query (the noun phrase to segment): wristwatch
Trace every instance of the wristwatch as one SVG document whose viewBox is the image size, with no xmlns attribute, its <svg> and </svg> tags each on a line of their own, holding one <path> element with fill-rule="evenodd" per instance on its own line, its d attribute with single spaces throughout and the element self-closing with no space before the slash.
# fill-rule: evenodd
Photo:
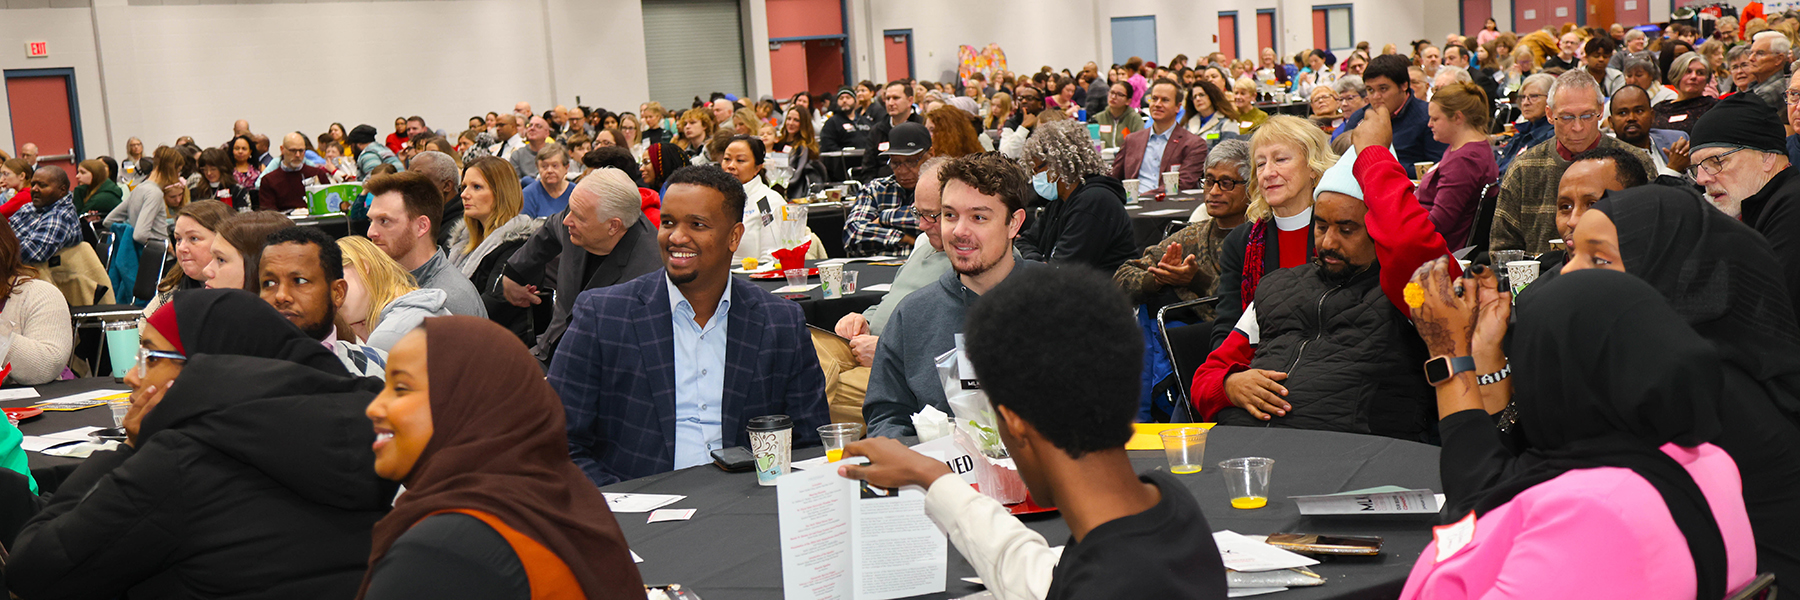
<svg viewBox="0 0 1800 600">
<path fill-rule="evenodd" d="M 1498 371 L 1488 374 L 1478 375 L 1478 381 L 1479 385 L 1488 385 L 1500 382 L 1510 376 L 1510 361 Z"/>
<path fill-rule="evenodd" d="M 1464 372 L 1472 372 L 1476 370 L 1476 363 L 1472 356 L 1438 356 L 1424 362 L 1425 379 L 1433 386 L 1438 386 L 1448 381 L 1457 374 Z"/>
</svg>

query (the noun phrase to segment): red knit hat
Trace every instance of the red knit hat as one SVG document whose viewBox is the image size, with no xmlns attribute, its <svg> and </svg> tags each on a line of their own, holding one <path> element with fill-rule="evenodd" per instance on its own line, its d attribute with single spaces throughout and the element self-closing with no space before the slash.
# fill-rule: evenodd
<svg viewBox="0 0 1800 600">
<path fill-rule="evenodd" d="M 179 332 L 175 310 L 175 302 L 166 302 L 146 319 L 147 324 L 153 328 L 173 345 L 176 351 L 182 354 L 186 354 Z"/>
</svg>

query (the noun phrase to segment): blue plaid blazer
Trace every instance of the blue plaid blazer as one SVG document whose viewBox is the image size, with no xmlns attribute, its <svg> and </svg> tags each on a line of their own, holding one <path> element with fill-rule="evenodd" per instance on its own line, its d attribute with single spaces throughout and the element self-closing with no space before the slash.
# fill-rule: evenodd
<svg viewBox="0 0 1800 600">
<path fill-rule="evenodd" d="M 623 284 L 581 292 L 572 312 L 570 324 L 551 363 L 548 380 L 564 402 L 571 459 L 599 486 L 673 470 L 676 438 L 673 327 L 665 270 L 660 269 Z M 823 375 L 799 305 L 771 295 L 752 283 L 733 276 L 727 327 L 727 353 L 720 427 L 726 446 L 749 446 L 744 424 L 749 417 L 783 413 L 793 418 L 795 446 L 818 444 L 817 427 L 829 422 Z"/>
</svg>

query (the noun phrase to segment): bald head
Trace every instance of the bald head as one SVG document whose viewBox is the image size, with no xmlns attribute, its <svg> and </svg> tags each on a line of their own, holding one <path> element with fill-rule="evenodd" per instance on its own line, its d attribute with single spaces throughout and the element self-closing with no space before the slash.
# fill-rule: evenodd
<svg viewBox="0 0 1800 600">
<path fill-rule="evenodd" d="M 33 143 L 25 143 L 19 147 L 19 158 L 24 160 L 31 164 L 35 165 L 38 157 L 40 153 L 37 145 Z"/>
<path fill-rule="evenodd" d="M 516 104 L 513 113 L 521 115 L 527 115 L 532 114 L 532 108 L 529 102 L 525 101 L 521 101 Z"/>
<path fill-rule="evenodd" d="M 58 201 L 68 194 L 71 186 L 67 173 L 59 168 L 46 166 L 39 168 L 34 172 L 31 184 L 33 203 L 40 207 L 46 207 Z"/>
<path fill-rule="evenodd" d="M 288 169 L 296 169 L 304 165 L 307 140 L 304 135 L 296 132 L 284 136 L 281 149 L 281 164 Z"/>
<path fill-rule="evenodd" d="M 414 156 L 408 164 L 408 170 L 420 173 L 429 179 L 448 201 L 460 201 L 458 193 L 460 174 L 453 158 L 443 152 L 435 151 L 424 151 Z"/>
<path fill-rule="evenodd" d="M 233 123 L 233 136 L 240 136 L 250 133 L 250 129 L 247 120 L 239 119 Z"/>
</svg>

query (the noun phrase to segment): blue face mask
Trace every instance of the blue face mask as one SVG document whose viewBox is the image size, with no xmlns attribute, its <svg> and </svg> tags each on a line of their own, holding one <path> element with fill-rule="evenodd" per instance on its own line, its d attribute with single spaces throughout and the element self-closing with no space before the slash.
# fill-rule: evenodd
<svg viewBox="0 0 1800 600">
<path fill-rule="evenodd" d="M 1037 173 L 1033 176 L 1031 183 L 1034 190 L 1038 195 L 1048 200 L 1057 200 L 1059 195 L 1058 187 L 1049 180 L 1047 171 Z"/>
</svg>

